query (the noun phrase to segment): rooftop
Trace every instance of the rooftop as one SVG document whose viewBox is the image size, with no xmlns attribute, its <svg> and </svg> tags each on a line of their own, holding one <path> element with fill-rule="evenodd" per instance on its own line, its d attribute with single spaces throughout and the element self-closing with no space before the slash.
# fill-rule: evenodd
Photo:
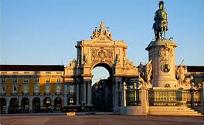
<svg viewBox="0 0 204 125">
<path fill-rule="evenodd" d="M 62 65 L 0 65 L 0 71 L 64 71 L 64 66 Z"/>
</svg>

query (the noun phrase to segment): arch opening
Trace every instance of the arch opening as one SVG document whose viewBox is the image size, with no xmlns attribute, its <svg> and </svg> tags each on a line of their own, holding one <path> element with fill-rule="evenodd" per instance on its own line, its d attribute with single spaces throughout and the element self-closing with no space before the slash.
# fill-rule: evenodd
<svg viewBox="0 0 204 125">
<path fill-rule="evenodd" d="M 35 97 L 32 102 L 32 103 L 33 108 L 32 106 L 33 112 L 40 112 L 40 98 L 36 97 Z"/>
<path fill-rule="evenodd" d="M 29 112 L 29 99 L 24 97 L 21 102 L 21 106 L 22 112 L 27 113 Z"/>
<path fill-rule="evenodd" d="M 43 105 L 45 109 L 44 108 L 45 112 L 52 112 L 51 102 L 51 98 L 50 97 L 46 97 L 43 102 Z"/>
<path fill-rule="evenodd" d="M 0 98 L 0 113 L 2 114 L 6 113 L 6 99 L 4 98 Z"/>
<path fill-rule="evenodd" d="M 105 112 L 108 111 L 112 111 L 112 98 L 113 100 L 112 93 L 112 89 L 113 77 L 113 73 L 112 69 L 108 64 L 100 63 L 96 65 L 95 65 L 93 69 L 92 70 L 92 76 L 93 74 L 92 83 L 92 102 L 96 111 L 101 111 Z"/>
<path fill-rule="evenodd" d="M 54 110 L 57 111 L 61 111 L 62 105 L 62 98 L 58 97 L 56 97 L 54 101 Z"/>
<path fill-rule="evenodd" d="M 18 102 L 19 102 L 17 98 L 11 98 L 9 103 L 9 107 L 8 112 L 11 113 L 18 113 Z"/>
</svg>

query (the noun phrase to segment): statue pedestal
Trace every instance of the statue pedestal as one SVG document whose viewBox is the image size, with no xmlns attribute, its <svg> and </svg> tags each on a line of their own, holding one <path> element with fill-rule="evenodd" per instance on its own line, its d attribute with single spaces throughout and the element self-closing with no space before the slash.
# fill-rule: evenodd
<svg viewBox="0 0 204 125">
<path fill-rule="evenodd" d="M 152 41 L 148 46 L 146 49 L 148 51 L 149 55 L 149 60 L 152 60 L 152 74 L 153 78 L 152 83 L 153 87 L 177 87 L 178 85 L 178 83 L 175 77 L 175 52 L 176 44 L 174 41 L 167 39 L 157 39 L 159 40 Z"/>
</svg>

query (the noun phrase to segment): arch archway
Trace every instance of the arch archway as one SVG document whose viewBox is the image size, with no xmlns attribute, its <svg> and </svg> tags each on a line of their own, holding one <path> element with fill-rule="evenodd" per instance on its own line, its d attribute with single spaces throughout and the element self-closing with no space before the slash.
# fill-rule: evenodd
<svg viewBox="0 0 204 125">
<path fill-rule="evenodd" d="M 95 82 L 99 81 L 101 79 L 108 79 L 109 76 L 110 78 L 113 74 L 113 72 L 111 68 L 108 64 L 102 63 L 98 63 L 100 64 L 97 64 L 94 66 L 93 67 L 91 70 L 92 70 L 91 73 L 93 77 L 92 78 L 92 85 L 96 83 Z"/>
<path fill-rule="evenodd" d="M 43 101 L 43 106 L 45 110 L 43 111 L 48 112 L 52 112 L 52 110 L 51 101 L 52 101 L 50 97 L 45 97 Z"/>
<path fill-rule="evenodd" d="M 2 114 L 6 113 L 6 99 L 4 98 L 0 98 L 0 113 Z"/>
<path fill-rule="evenodd" d="M 94 82 L 94 80 L 93 80 L 95 76 L 96 75 L 98 76 L 98 81 L 97 81 L 94 83 L 92 83 L 92 103 L 96 111 L 112 111 L 112 104 L 113 100 L 112 91 L 112 86 L 113 82 L 112 71 L 111 67 L 107 64 L 103 63 L 98 63 L 100 64 L 95 65 L 93 69 L 92 70 L 92 76 L 93 74 L 92 82 Z M 94 72 L 96 70 L 99 72 Z M 95 73 L 99 73 L 99 74 L 95 74 Z"/>
<path fill-rule="evenodd" d="M 17 98 L 11 98 L 9 104 L 8 112 L 11 113 L 16 113 L 20 110 L 18 110 L 19 105 L 18 104 L 19 102 Z"/>
<path fill-rule="evenodd" d="M 21 108 L 22 112 L 27 113 L 29 112 L 29 99 L 25 97 L 21 100 Z"/>
<path fill-rule="evenodd" d="M 33 112 L 40 112 L 40 98 L 36 97 L 34 99 L 33 97 L 32 104 L 32 108 Z"/>
<path fill-rule="evenodd" d="M 54 110 L 57 111 L 61 111 L 62 105 L 62 98 L 60 97 L 56 97 L 54 100 Z"/>
</svg>

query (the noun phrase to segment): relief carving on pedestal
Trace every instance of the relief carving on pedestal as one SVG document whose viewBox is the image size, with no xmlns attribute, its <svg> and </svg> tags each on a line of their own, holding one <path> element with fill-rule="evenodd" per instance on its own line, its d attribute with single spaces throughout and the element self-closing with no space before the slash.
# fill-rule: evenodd
<svg viewBox="0 0 204 125">
<path fill-rule="evenodd" d="M 165 72 L 169 72 L 171 68 L 170 63 L 171 65 L 171 60 L 173 57 L 173 48 L 167 44 L 165 45 L 161 48 L 159 55 L 160 57 L 161 68 L 160 66 L 161 71 Z"/>
<path fill-rule="evenodd" d="M 169 64 L 162 64 L 161 67 L 161 71 L 165 72 L 169 72 L 171 68 Z"/>
<path fill-rule="evenodd" d="M 169 45 L 165 45 L 165 46 L 161 48 L 159 55 L 160 57 L 160 61 L 170 61 L 170 60 L 173 56 L 173 48 L 168 46 Z"/>
</svg>

